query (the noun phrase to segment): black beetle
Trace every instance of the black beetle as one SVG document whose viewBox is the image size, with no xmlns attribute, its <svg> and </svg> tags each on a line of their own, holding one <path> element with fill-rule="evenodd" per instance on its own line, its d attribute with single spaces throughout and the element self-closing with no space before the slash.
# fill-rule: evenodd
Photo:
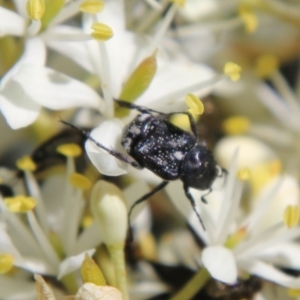
<svg viewBox="0 0 300 300">
<path fill-rule="evenodd" d="M 105 150 L 110 154 L 118 159 L 127 163 L 138 169 L 147 168 L 164 180 L 150 192 L 145 195 L 134 203 L 129 212 L 129 217 L 134 207 L 165 187 L 170 181 L 180 179 L 183 183 L 184 191 L 200 221 L 204 229 L 201 218 L 196 208 L 196 204 L 194 199 L 188 189 L 193 188 L 200 190 L 209 190 L 206 194 L 201 197 L 202 202 L 207 203 L 205 197 L 212 191 L 211 187 L 216 177 L 219 176 L 219 170 L 222 169 L 222 174 L 227 171 L 218 167 L 218 166 L 211 151 L 207 148 L 205 144 L 198 141 L 198 137 L 196 125 L 192 115 L 188 112 L 179 112 L 166 114 L 141 106 L 136 105 L 125 101 L 115 100 L 121 106 L 130 109 L 135 109 L 140 112 L 133 121 L 128 124 L 124 131 L 121 143 L 130 156 L 125 155 L 113 149 L 109 149 L 90 136 L 90 133 L 73 125 L 63 121 L 62 122 L 79 130 L 99 147 Z M 181 129 L 169 122 L 168 118 L 175 114 L 186 114 L 189 118 L 192 134 Z"/>
</svg>

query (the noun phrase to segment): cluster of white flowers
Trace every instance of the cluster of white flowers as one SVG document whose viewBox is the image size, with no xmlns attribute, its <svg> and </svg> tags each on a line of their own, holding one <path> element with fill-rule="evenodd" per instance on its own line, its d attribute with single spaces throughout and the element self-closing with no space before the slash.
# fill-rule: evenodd
<svg viewBox="0 0 300 300">
<path fill-rule="evenodd" d="M 214 281 L 226 286 L 226 292 L 215 291 L 215 299 L 229 299 L 231 291 L 250 278 L 258 278 L 260 285 L 250 295 L 241 293 L 241 298 L 264 300 L 300 298 L 300 228 L 299 224 L 300 202 L 299 180 L 300 176 L 299 142 L 300 122 L 300 76 L 294 62 L 299 60 L 300 6 L 296 1 L 235 0 L 105 0 L 0 0 L 0 121 L 1 125 L 0 164 L 0 298 L 4 300 L 54 300 L 69 294 L 65 299 L 145 299 L 165 294 L 165 299 L 187 300 L 199 293 L 214 295 L 210 287 Z M 40 148 L 41 160 L 53 160 L 52 167 L 63 161 L 64 171 L 51 168 L 41 171 L 35 157 L 24 157 L 16 162 L 17 172 L 9 162 L 27 154 L 27 145 L 35 145 L 64 129 L 60 118 L 80 127 L 91 128 L 91 137 L 106 147 L 127 154 L 120 144 L 124 126 L 131 121 L 136 112 L 116 106 L 113 99 L 120 99 L 166 113 L 190 111 L 198 121 L 204 101 L 204 116 L 211 117 L 217 109 L 219 114 L 213 121 L 216 132 L 211 133 L 217 142 L 213 150 L 218 164 L 228 170 L 228 174 L 216 179 L 210 192 L 190 189 L 206 228 L 200 222 L 185 195 L 181 182 L 171 182 L 160 197 L 168 198 L 178 212 L 167 212 L 189 225 L 189 230 L 178 221 L 167 236 L 157 237 L 152 231 L 152 218 L 149 205 L 144 202 L 133 210 L 131 223 L 136 249 L 128 248 L 137 263 L 126 278 L 126 261 L 124 251 L 128 229 L 128 212 L 135 201 L 150 191 L 161 179 L 148 170 L 136 170 L 87 140 L 84 147 L 90 162 L 85 162 L 85 171 L 78 167 L 76 160 L 84 155 L 80 146 L 72 143 L 72 136 L 55 139 Z M 182 285 L 172 286 L 172 276 L 165 282 L 158 277 L 149 261 L 168 267 L 184 266 L 193 276 L 182 278 Z M 279 69 L 287 62 L 292 70 L 293 83 Z M 185 120 L 180 115 L 171 120 L 177 125 L 189 130 Z M 41 276 L 54 279 L 48 285 Z M 201 203 L 201 196 L 205 194 L 208 204 Z M 109 176 L 110 184 L 102 175 Z"/>
</svg>

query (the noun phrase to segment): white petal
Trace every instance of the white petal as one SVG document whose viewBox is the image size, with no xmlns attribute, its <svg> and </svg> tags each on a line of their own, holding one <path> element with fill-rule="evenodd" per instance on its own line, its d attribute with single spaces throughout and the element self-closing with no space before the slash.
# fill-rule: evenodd
<svg viewBox="0 0 300 300">
<path fill-rule="evenodd" d="M 188 93 L 193 93 L 200 97 L 207 95 L 212 90 L 212 86 L 208 85 L 202 88 L 195 88 L 194 85 L 199 84 L 213 77 L 215 73 L 210 68 L 203 65 L 196 65 L 171 61 L 161 66 L 158 61 L 159 67 L 155 76 L 148 89 L 138 99 L 136 103 L 147 106 L 156 107 L 165 106 L 166 104 L 172 104 L 182 98 Z M 174 111 L 174 107 L 170 105 L 167 111 Z"/>
<path fill-rule="evenodd" d="M 27 38 L 24 47 L 24 51 L 21 57 L 5 75 L 0 83 L 1 88 L 3 88 L 7 82 L 11 79 L 11 77 L 17 73 L 22 65 L 27 64 L 33 64 L 37 65 L 42 66 L 45 64 L 46 58 L 46 50 L 44 42 L 39 38 L 34 37 L 34 38 Z"/>
<path fill-rule="evenodd" d="M 57 110 L 80 106 L 98 108 L 99 110 L 103 109 L 103 103 L 99 95 L 91 88 L 85 84 L 61 73 L 48 68 L 45 68 L 31 64 L 22 66 L 14 78 L 23 88 L 30 97 L 39 104 L 48 108 Z"/>
<path fill-rule="evenodd" d="M 213 278 L 228 284 L 235 284 L 237 279 L 237 268 L 235 259 L 231 251 L 225 247 L 219 246 L 211 246 L 213 247 L 208 247 L 203 250 L 202 255 L 202 260 L 203 264 L 207 269 Z"/>
<path fill-rule="evenodd" d="M 0 287 L 1 285 L 0 294 L 0 298 L 4 300 L 29 300 L 36 299 L 36 290 L 35 283 L 29 280 L 26 280 L 18 278 L 14 278 L 9 276 L 5 276 L 1 275 L 0 278 Z"/>
<path fill-rule="evenodd" d="M 269 281 L 271 281 L 278 284 L 282 286 L 299 289 L 300 287 L 300 279 L 295 277 L 289 276 L 270 265 L 267 264 L 260 261 L 256 261 L 248 260 L 246 261 L 240 262 L 241 266 L 248 272 L 253 275 L 256 275 Z"/>
<path fill-rule="evenodd" d="M 35 273 L 54 276 L 57 274 L 57 270 L 56 266 L 51 265 L 50 263 L 41 259 L 38 259 L 34 257 L 25 257 L 16 259 L 14 265 L 25 270 L 27 270 L 31 272 L 31 273 Z"/>
<path fill-rule="evenodd" d="M 104 150 L 97 146 L 92 142 L 88 140 L 85 145 L 88 156 L 94 165 L 100 173 L 111 176 L 118 176 L 126 173 L 126 164 L 120 161 L 114 157 Z M 120 146 L 120 141 L 123 129 L 123 125 L 119 119 L 111 119 L 113 120 L 106 121 L 96 128 L 91 132 L 91 136 L 98 142 L 102 144 L 108 148 L 117 150 L 122 148 Z"/>
<path fill-rule="evenodd" d="M 83 42 L 87 39 L 87 34 L 82 32 L 83 31 L 75 27 L 65 26 L 56 26 L 56 27 L 49 29 L 46 34 L 43 38 L 48 46 L 58 52 L 68 57 L 74 61 L 79 65 L 89 71 L 93 73 L 95 67 L 93 64 L 89 55 L 89 47 L 90 43 Z M 88 36 L 89 40 L 91 37 L 89 34 Z M 76 41 L 80 39 L 80 42 Z"/>
<path fill-rule="evenodd" d="M 282 243 L 284 244 L 273 245 L 265 250 L 262 251 L 258 256 L 265 261 L 274 264 L 274 265 L 298 270 L 300 269 L 300 245 L 293 243 Z"/>
<path fill-rule="evenodd" d="M 230 164 L 234 152 L 238 149 L 237 169 L 248 167 L 249 168 L 253 168 L 259 164 L 269 162 L 275 159 L 276 155 L 274 151 L 269 147 L 265 144 L 254 138 L 246 136 L 230 136 L 222 139 L 217 145 L 215 149 L 215 154 L 218 161 L 222 166 L 227 168 Z"/>
<path fill-rule="evenodd" d="M 85 253 L 86 253 L 91 257 L 95 253 L 95 249 L 91 249 L 75 256 L 72 256 L 67 258 L 62 262 L 61 263 L 59 267 L 59 272 L 57 278 L 59 279 L 68 274 L 80 268 L 83 261 L 85 257 Z"/>
<path fill-rule="evenodd" d="M 29 125 L 35 121 L 38 116 L 40 108 L 40 105 L 32 101 L 17 82 L 10 80 L 0 95 L 0 109 L 10 127 L 14 129 L 18 129 Z"/>
<path fill-rule="evenodd" d="M 12 11 L 3 7 L 0 7 L 0 37 L 7 35 L 13 35 L 20 36 L 24 34 L 25 30 L 26 22 L 24 18 Z"/>
<path fill-rule="evenodd" d="M 96 247 L 102 242 L 102 238 L 99 230 L 99 226 L 97 222 L 93 222 L 93 224 L 87 228 L 83 230 L 83 231 L 78 237 L 75 245 L 75 249 L 74 251 L 75 253 L 79 253 L 83 252 L 87 249 L 90 249 Z"/>
<path fill-rule="evenodd" d="M 253 220 L 256 222 L 254 231 L 260 232 L 282 221 L 283 221 L 284 211 L 288 205 L 298 205 L 300 196 L 298 182 L 295 178 L 289 175 L 284 175 L 282 176 L 277 176 L 269 181 L 254 200 L 253 202 L 256 204 L 254 211 L 258 211 L 264 209 L 260 202 L 263 198 L 264 200 L 268 195 L 272 195 L 272 199 L 270 199 L 268 207 L 264 207 L 265 211 L 259 220 Z M 277 193 L 272 193 L 273 190 Z"/>
<path fill-rule="evenodd" d="M 5 253 L 13 255 L 15 257 L 20 257 L 20 255 L 18 251 L 11 240 L 10 236 L 7 233 L 7 231 L 4 224 L 2 223 L 0 223 L 0 253 Z"/>
</svg>

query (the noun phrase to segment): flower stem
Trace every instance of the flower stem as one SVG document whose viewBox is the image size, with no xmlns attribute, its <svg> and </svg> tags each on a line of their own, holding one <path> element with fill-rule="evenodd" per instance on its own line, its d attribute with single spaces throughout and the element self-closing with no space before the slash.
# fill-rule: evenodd
<svg viewBox="0 0 300 300">
<path fill-rule="evenodd" d="M 208 272 L 205 268 L 201 268 L 187 284 L 173 297 L 172 296 L 171 300 L 188 300 L 192 298 L 206 283 L 209 279 L 210 278 L 210 274 Z"/>
<path fill-rule="evenodd" d="M 126 270 L 124 254 L 124 245 L 122 244 L 114 244 L 112 245 L 107 245 L 108 250 L 109 252 L 114 266 L 116 279 L 117 287 L 122 293 L 123 294 L 123 298 L 124 300 L 128 300 L 129 299 L 127 289 L 126 274 Z"/>
</svg>

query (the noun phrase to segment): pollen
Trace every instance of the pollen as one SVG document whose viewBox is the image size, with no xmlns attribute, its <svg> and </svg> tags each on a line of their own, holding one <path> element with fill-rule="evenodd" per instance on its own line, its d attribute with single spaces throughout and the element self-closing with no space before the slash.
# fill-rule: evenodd
<svg viewBox="0 0 300 300">
<path fill-rule="evenodd" d="M 193 113 L 195 114 L 199 114 L 199 115 L 203 114 L 204 110 L 204 106 L 202 102 L 196 95 L 192 94 L 187 94 L 185 98 L 185 101 L 188 106 Z"/>
<path fill-rule="evenodd" d="M 170 0 L 170 2 L 176 3 L 178 5 L 182 7 L 184 7 L 184 6 L 186 2 L 185 0 Z"/>
<path fill-rule="evenodd" d="M 111 28 L 109 26 L 102 23 L 94 23 L 92 26 L 92 28 L 93 32 L 91 34 L 93 38 L 100 41 L 104 41 L 108 40 L 113 37 L 113 32 Z"/>
<path fill-rule="evenodd" d="M 103 286 L 106 285 L 106 281 L 102 272 L 99 267 L 92 258 L 90 258 L 88 254 L 85 254 L 85 258 L 81 266 L 81 275 L 84 283 L 92 283 L 99 286 Z"/>
<path fill-rule="evenodd" d="M 243 168 L 239 170 L 237 174 L 237 176 L 240 180 L 245 181 L 249 180 L 251 175 L 251 170 L 250 172 L 249 168 Z"/>
<path fill-rule="evenodd" d="M 36 165 L 32 159 L 28 156 L 24 156 L 16 161 L 16 165 L 20 170 L 25 171 L 32 171 L 36 170 Z"/>
<path fill-rule="evenodd" d="M 72 143 L 68 144 L 64 144 L 57 147 L 57 152 L 67 157 L 77 157 L 81 155 L 82 154 L 82 150 L 81 147 L 76 144 Z"/>
<path fill-rule="evenodd" d="M 232 135 L 238 135 L 247 132 L 250 126 L 250 120 L 247 118 L 243 116 L 234 116 L 227 119 L 223 122 L 223 128 L 225 132 L 226 133 Z"/>
<path fill-rule="evenodd" d="M 39 20 L 43 17 L 45 10 L 45 4 L 44 0 L 28 0 L 26 5 L 26 9 L 29 16 L 32 20 Z"/>
<path fill-rule="evenodd" d="M 4 253 L 0 254 L 0 274 L 4 274 L 8 272 L 12 269 L 14 260 L 12 255 L 11 254 L 7 254 Z"/>
<path fill-rule="evenodd" d="M 85 229 L 91 226 L 94 221 L 94 218 L 90 215 L 85 215 L 82 219 L 82 220 L 81 224 L 84 229 Z"/>
<path fill-rule="evenodd" d="M 237 81 L 239 80 L 241 76 L 240 74 L 242 70 L 242 69 L 239 65 L 232 62 L 227 62 L 224 67 L 224 73 L 233 81 Z"/>
<path fill-rule="evenodd" d="M 271 160 L 269 168 L 271 175 L 277 175 L 281 172 L 282 168 L 282 164 L 280 160 L 276 159 L 272 161 Z"/>
<path fill-rule="evenodd" d="M 6 205 L 11 212 L 18 213 L 25 213 L 31 211 L 35 208 L 36 204 L 36 200 L 34 198 L 21 195 L 14 197 L 8 197 L 4 199 Z"/>
<path fill-rule="evenodd" d="M 244 240 L 247 234 L 247 232 L 246 228 L 240 228 L 237 232 L 232 235 L 230 235 L 225 243 L 225 246 L 230 249 L 232 249 L 236 247 L 242 240 Z"/>
<path fill-rule="evenodd" d="M 294 289 L 290 288 L 289 290 L 288 288 L 288 296 L 296 298 L 300 297 L 300 289 Z"/>
<path fill-rule="evenodd" d="M 90 180 L 85 176 L 81 174 L 77 173 L 74 173 L 69 176 L 69 182 L 75 187 L 83 190 L 91 188 L 92 184 Z"/>
<path fill-rule="evenodd" d="M 267 78 L 278 69 L 279 65 L 279 61 L 277 57 L 274 55 L 262 55 L 257 59 L 255 69 L 256 74 L 261 78 Z"/>
<path fill-rule="evenodd" d="M 253 12 L 253 11 L 250 7 L 243 5 L 242 4 L 239 8 L 239 14 L 244 23 L 246 30 L 248 33 L 252 33 L 256 31 L 258 25 L 258 21 L 256 16 Z"/>
<path fill-rule="evenodd" d="M 80 10 L 83 12 L 93 14 L 97 13 L 103 10 L 104 6 L 104 2 L 100 0 L 85 0 L 80 6 Z"/>
<path fill-rule="evenodd" d="M 292 228 L 296 226 L 299 222 L 300 210 L 298 205 L 288 205 L 285 210 L 284 213 L 284 223 L 288 228 Z"/>
</svg>

